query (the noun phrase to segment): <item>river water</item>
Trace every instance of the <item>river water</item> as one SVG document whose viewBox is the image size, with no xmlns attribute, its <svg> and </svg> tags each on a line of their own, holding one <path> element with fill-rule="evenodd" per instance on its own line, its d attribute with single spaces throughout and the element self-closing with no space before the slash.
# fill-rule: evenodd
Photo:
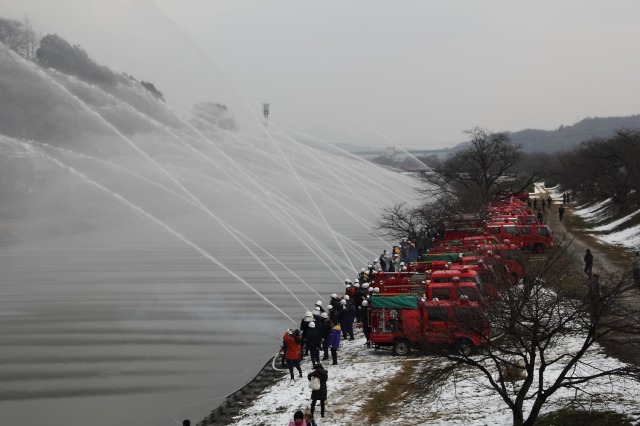
<svg viewBox="0 0 640 426">
<path fill-rule="evenodd" d="M 98 426 L 175 424 L 174 419 L 201 420 L 228 394 L 248 380 L 278 348 L 282 331 L 295 325 L 257 294 L 188 246 L 149 221 L 139 220 L 134 223 L 56 237 L 0 248 L 0 269 L 3 275 L 0 290 L 0 334 L 2 341 L 0 356 L 0 410 L 3 424 L 40 425 L 90 425 Z M 284 287 L 223 232 L 201 233 L 197 242 L 232 270 L 237 271 L 264 296 L 298 322 L 305 310 Z M 302 250 L 294 238 L 266 228 L 261 232 L 253 229 L 252 237 L 299 274 L 326 301 L 330 293 L 342 291 L 342 283 L 315 258 Z M 317 295 L 274 262 L 269 266 L 308 308 L 318 299 Z M 377 251 L 385 246 L 366 232 L 356 231 L 349 236 Z M 197 236 L 196 222 L 190 215 L 172 219 Z"/>
</svg>

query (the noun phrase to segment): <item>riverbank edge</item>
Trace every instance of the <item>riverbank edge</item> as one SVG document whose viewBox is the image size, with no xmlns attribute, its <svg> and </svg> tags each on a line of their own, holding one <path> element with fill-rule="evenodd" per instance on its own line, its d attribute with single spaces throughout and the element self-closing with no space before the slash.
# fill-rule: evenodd
<svg viewBox="0 0 640 426">
<path fill-rule="evenodd" d="M 284 377 L 289 372 L 287 371 L 274 368 L 274 360 L 275 356 L 272 356 L 263 366 L 255 376 L 235 391 L 226 396 L 223 402 L 217 407 L 205 418 L 196 424 L 199 426 L 206 426 L 232 423 L 234 417 L 238 415 L 242 410 L 251 404 L 256 397 L 262 393 L 265 389 Z"/>
</svg>

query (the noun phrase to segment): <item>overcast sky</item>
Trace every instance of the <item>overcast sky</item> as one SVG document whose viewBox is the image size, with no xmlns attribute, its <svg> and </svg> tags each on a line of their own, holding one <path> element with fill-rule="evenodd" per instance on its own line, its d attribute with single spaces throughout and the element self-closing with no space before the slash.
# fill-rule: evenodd
<svg viewBox="0 0 640 426">
<path fill-rule="evenodd" d="M 460 1 L 400 0 L 21 0 L 0 0 L 0 16 L 20 19 L 28 13 L 37 31 L 58 33 L 72 43 L 81 45 L 98 62 L 156 84 L 175 108 L 186 109 L 196 101 L 211 100 L 228 104 L 248 132 L 256 125 L 263 100 L 271 103 L 271 121 L 283 128 L 294 129 L 332 141 L 388 145 L 390 140 L 407 147 L 437 148 L 452 145 L 464 139 L 463 131 L 479 125 L 493 131 L 515 131 L 527 128 L 554 129 L 586 117 L 622 116 L 640 113 L 638 90 L 640 83 L 640 0 Z"/>
</svg>

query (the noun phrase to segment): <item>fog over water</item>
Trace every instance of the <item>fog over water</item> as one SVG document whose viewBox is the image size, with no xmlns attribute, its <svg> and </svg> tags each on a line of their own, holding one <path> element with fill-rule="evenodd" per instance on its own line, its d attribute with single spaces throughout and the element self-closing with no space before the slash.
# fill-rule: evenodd
<svg viewBox="0 0 640 426">
<path fill-rule="evenodd" d="M 136 85 L 122 84 L 107 90 L 49 70 L 44 71 L 0 47 L 0 68 L 21 90 L 12 91 L 6 79 L 0 79 L 0 86 L 8 101 L 24 107 L 33 99 L 56 106 L 45 114 L 57 114 L 55 119 L 25 108 L 25 120 L 49 122 L 41 137 L 27 125 L 25 137 L 0 136 L 1 178 L 15 190 L 5 189 L 0 232 L 0 335 L 0 408 L 2 423 L 28 425 L 90 425 L 172 424 L 185 418 L 201 420 L 230 392 L 248 380 L 277 349 L 284 329 L 295 326 L 314 302 L 342 289 L 344 278 L 351 277 L 392 243 L 376 235 L 373 227 L 382 207 L 403 201 L 414 202 L 415 178 L 364 161 L 310 135 L 305 135 L 255 117 L 257 132 L 244 133 L 243 126 L 223 128 L 221 122 L 233 119 L 233 111 L 215 110 L 219 115 L 198 117 L 156 101 Z"/>
</svg>

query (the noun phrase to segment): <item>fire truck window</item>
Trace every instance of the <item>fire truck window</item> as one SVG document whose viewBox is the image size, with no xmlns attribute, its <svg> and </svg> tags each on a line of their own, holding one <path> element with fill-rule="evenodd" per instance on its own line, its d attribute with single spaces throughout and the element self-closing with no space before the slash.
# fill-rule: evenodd
<svg viewBox="0 0 640 426">
<path fill-rule="evenodd" d="M 447 320 L 448 316 L 448 309 L 445 307 L 429 307 L 428 310 L 428 320 L 431 321 L 443 321 Z"/>
<path fill-rule="evenodd" d="M 518 235 L 518 232 L 516 227 L 514 226 L 507 226 L 503 227 L 505 233 L 512 235 Z"/>
<path fill-rule="evenodd" d="M 531 228 L 529 227 L 521 227 L 520 230 L 521 234 L 524 235 L 530 235 L 531 233 Z"/>
<path fill-rule="evenodd" d="M 497 227 L 489 227 L 488 230 L 490 234 L 498 234 L 500 233 L 500 229 Z"/>
<path fill-rule="evenodd" d="M 460 288 L 456 288 L 456 294 L 459 300 L 461 296 L 465 296 L 471 301 L 479 301 L 478 293 L 476 288 L 470 287 L 458 287 Z"/>
<path fill-rule="evenodd" d="M 537 234 L 543 236 L 548 236 L 549 234 L 548 229 L 545 227 L 541 227 L 537 229 Z"/>
<path fill-rule="evenodd" d="M 460 276 L 460 281 L 463 282 L 474 282 L 474 278 L 473 277 L 463 276 L 461 278 Z"/>
<path fill-rule="evenodd" d="M 447 277 L 436 277 L 432 279 L 432 282 L 437 283 L 448 282 L 451 280 Z"/>
<path fill-rule="evenodd" d="M 454 313 L 456 321 L 467 326 L 467 327 L 476 328 L 482 324 L 482 316 L 477 308 L 462 306 L 454 307 Z"/>
<path fill-rule="evenodd" d="M 442 300 L 450 300 L 450 289 L 448 288 L 436 288 L 432 290 L 432 298 L 436 298 Z"/>
</svg>

